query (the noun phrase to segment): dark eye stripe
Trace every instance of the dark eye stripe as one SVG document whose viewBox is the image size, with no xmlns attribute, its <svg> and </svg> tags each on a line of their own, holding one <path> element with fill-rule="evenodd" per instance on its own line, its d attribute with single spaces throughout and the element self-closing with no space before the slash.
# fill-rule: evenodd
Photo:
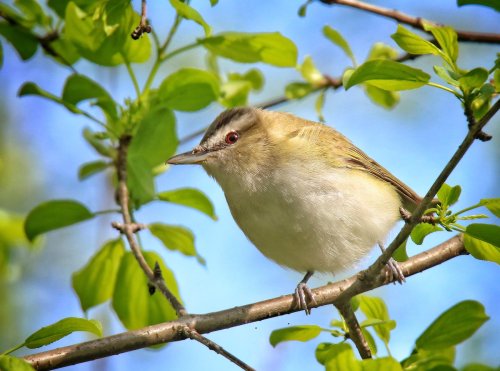
<svg viewBox="0 0 500 371">
<path fill-rule="evenodd" d="M 220 129 L 226 126 L 230 123 L 244 115 L 250 113 L 253 109 L 249 107 L 238 107 L 240 108 L 235 108 L 227 110 L 223 112 L 216 118 L 207 131 L 201 141 L 202 143 Z"/>
</svg>

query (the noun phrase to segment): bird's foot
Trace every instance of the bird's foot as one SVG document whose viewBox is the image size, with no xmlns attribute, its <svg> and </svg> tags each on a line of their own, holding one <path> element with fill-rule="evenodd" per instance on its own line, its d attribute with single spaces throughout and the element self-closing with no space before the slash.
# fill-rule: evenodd
<svg viewBox="0 0 500 371">
<path fill-rule="evenodd" d="M 305 282 L 300 282 L 297 286 L 294 293 L 294 300 L 298 308 L 305 311 L 308 316 L 311 312 L 311 309 L 308 304 L 316 305 L 317 304 L 315 300 L 312 292 Z"/>
<path fill-rule="evenodd" d="M 406 280 L 404 274 L 401 269 L 397 262 L 391 257 L 387 263 L 386 265 L 387 267 L 387 279 L 389 282 L 392 281 L 395 283 L 398 282 L 402 285 Z"/>
</svg>

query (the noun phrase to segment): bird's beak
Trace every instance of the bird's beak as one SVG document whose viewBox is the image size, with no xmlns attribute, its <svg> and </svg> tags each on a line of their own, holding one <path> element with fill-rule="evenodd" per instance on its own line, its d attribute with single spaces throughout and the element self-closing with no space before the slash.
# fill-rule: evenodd
<svg viewBox="0 0 500 371">
<path fill-rule="evenodd" d="M 169 164 L 179 165 L 186 164 L 198 164 L 204 161 L 208 156 L 210 152 L 200 147 L 196 147 L 191 151 L 176 155 L 165 161 Z"/>
</svg>

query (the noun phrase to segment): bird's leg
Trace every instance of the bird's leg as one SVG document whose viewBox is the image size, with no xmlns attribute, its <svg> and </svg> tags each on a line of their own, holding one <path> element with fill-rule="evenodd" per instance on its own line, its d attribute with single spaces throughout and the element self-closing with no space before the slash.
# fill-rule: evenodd
<svg viewBox="0 0 500 371">
<path fill-rule="evenodd" d="M 294 297 L 295 302 L 296 302 L 299 309 L 305 309 L 306 314 L 310 314 L 312 310 L 308 307 L 308 303 L 315 305 L 317 304 L 313 296 L 311 289 L 307 286 L 307 282 L 314 273 L 314 271 L 307 271 L 303 279 L 300 281 L 295 290 Z"/>
<path fill-rule="evenodd" d="M 388 272 L 389 274 L 388 279 L 391 281 L 395 280 L 401 284 L 403 284 L 406 280 L 404 275 L 401 269 L 396 261 L 391 257 L 388 261 L 387 264 Z M 385 250 L 385 249 L 382 243 L 378 241 L 378 244 L 382 252 L 382 254 Z"/>
</svg>

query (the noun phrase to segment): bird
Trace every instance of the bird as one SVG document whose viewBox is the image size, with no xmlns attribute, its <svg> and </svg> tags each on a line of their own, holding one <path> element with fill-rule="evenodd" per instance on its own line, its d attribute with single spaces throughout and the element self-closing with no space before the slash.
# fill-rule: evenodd
<svg viewBox="0 0 500 371">
<path fill-rule="evenodd" d="M 280 265 L 305 274 L 295 289 L 294 300 L 299 308 L 310 314 L 310 307 L 316 304 L 313 293 L 306 283 L 315 272 L 336 273 L 353 267 L 378 244 L 382 250 L 385 239 L 390 231 L 401 218 L 403 211 L 412 211 L 422 199 L 415 192 L 349 141 L 344 135 L 327 125 L 307 120 L 288 113 L 249 107 L 237 107 L 222 112 L 209 126 L 199 144 L 190 151 L 170 157 L 166 162 L 174 165 L 199 164 L 222 188 L 231 213 L 238 226 L 263 255 Z M 388 271 L 401 284 L 405 278 L 397 263 L 391 259 L 388 263 Z"/>
</svg>

